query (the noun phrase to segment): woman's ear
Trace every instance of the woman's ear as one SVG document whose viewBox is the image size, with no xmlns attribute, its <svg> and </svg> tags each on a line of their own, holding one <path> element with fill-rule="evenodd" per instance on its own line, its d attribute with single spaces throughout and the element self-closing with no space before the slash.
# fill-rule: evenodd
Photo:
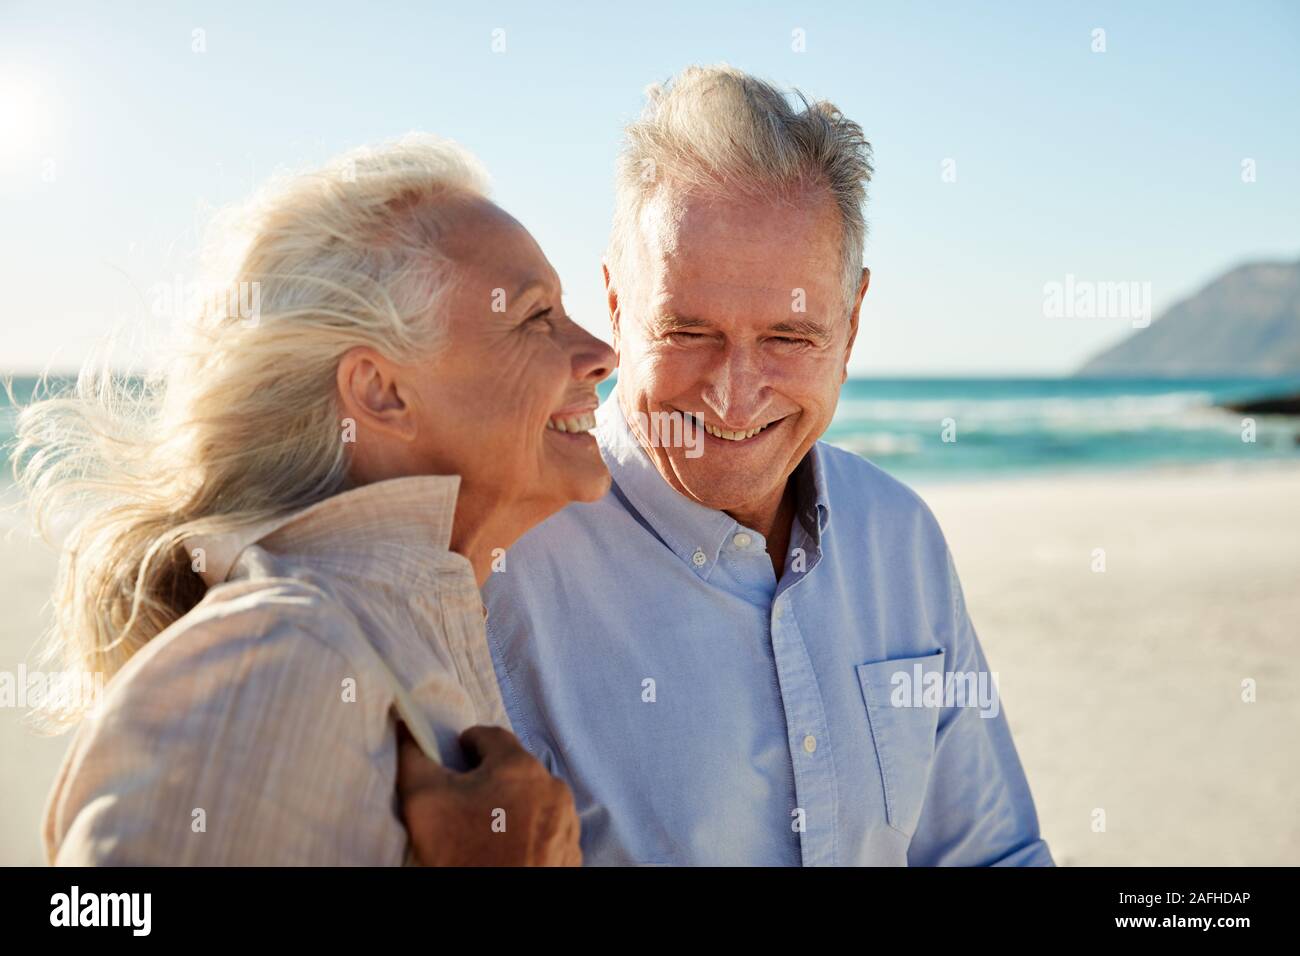
<svg viewBox="0 0 1300 956">
<path fill-rule="evenodd" d="M 350 350 L 341 358 L 337 370 L 337 386 L 343 417 L 353 419 L 357 435 L 381 435 L 409 442 L 418 434 L 417 416 L 408 397 L 408 392 L 401 368 L 370 347 L 358 346 Z"/>
</svg>

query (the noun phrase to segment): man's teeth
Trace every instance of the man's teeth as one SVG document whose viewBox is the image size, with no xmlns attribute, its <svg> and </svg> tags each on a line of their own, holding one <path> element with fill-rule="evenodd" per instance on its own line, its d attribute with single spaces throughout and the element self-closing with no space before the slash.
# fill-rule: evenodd
<svg viewBox="0 0 1300 956">
<path fill-rule="evenodd" d="M 596 422 L 594 413 L 587 412 L 576 415 L 563 417 L 557 416 L 547 420 L 546 429 L 570 433 L 578 433 L 587 432 L 595 428 Z"/>
<path fill-rule="evenodd" d="M 702 422 L 707 433 L 716 437 L 732 441 L 741 441 L 752 437 L 767 427 L 767 425 L 760 426 L 756 428 L 745 431 L 733 431 L 718 428 L 707 422 Z"/>
</svg>

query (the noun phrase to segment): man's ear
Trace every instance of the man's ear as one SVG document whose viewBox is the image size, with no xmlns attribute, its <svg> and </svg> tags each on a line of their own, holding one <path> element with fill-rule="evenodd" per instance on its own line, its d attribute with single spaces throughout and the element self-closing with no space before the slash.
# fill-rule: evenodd
<svg viewBox="0 0 1300 956">
<path fill-rule="evenodd" d="M 870 283 L 870 268 L 863 267 L 860 283 L 850 316 L 850 332 L 844 355 L 844 364 L 842 372 L 842 382 L 848 379 L 848 365 L 859 328 L 860 312 L 863 300 Z"/>
<path fill-rule="evenodd" d="M 405 441 L 414 440 L 418 431 L 417 417 L 410 401 L 400 368 L 372 348 L 358 345 L 341 357 L 337 370 L 336 379 L 340 404 L 344 417 L 355 420 L 357 434 L 382 434 Z"/>
<path fill-rule="evenodd" d="M 612 333 L 612 345 L 617 354 L 619 345 L 620 321 L 619 298 L 617 288 L 612 284 L 607 260 L 602 260 L 602 274 L 606 294 L 608 314 Z"/>
</svg>

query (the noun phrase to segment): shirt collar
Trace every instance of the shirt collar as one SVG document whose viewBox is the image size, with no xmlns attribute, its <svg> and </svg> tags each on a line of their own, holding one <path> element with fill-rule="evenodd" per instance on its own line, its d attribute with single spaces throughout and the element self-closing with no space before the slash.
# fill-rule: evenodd
<svg viewBox="0 0 1300 956">
<path fill-rule="evenodd" d="M 611 472 L 616 489 L 669 548 L 701 576 L 707 578 L 729 536 L 742 526 L 724 512 L 708 508 L 679 493 L 666 482 L 629 427 L 618 399 L 616 387 L 596 412 L 597 424 L 595 432 L 602 455 Z M 817 547 L 829 521 L 830 510 L 820 449 L 816 444 L 795 471 L 797 517 Z"/>
<path fill-rule="evenodd" d="M 337 554 L 341 552 L 356 555 L 378 544 L 385 549 L 423 547 L 444 551 L 449 548 L 460 476 L 413 476 L 375 482 L 336 494 L 305 508 L 231 531 L 191 536 L 184 542 L 193 562 L 202 556 L 200 575 L 209 588 L 226 580 L 243 550 L 258 543 L 277 554 Z"/>
<path fill-rule="evenodd" d="M 795 471 L 793 476 L 796 482 L 796 503 L 798 519 L 816 546 L 820 547 L 821 538 L 829 526 L 831 507 L 825 474 L 824 452 L 820 442 L 816 442 Z"/>
</svg>

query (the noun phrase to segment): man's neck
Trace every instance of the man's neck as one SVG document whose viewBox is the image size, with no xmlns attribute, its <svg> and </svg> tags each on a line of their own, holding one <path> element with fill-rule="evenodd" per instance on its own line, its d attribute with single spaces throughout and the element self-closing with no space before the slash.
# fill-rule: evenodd
<svg viewBox="0 0 1300 956">
<path fill-rule="evenodd" d="M 791 536 L 793 519 L 796 510 L 795 483 L 792 475 L 782 487 L 760 506 L 733 511 L 726 511 L 728 515 L 739 523 L 763 535 L 766 542 L 766 549 L 778 580 L 782 574 Z"/>
</svg>

